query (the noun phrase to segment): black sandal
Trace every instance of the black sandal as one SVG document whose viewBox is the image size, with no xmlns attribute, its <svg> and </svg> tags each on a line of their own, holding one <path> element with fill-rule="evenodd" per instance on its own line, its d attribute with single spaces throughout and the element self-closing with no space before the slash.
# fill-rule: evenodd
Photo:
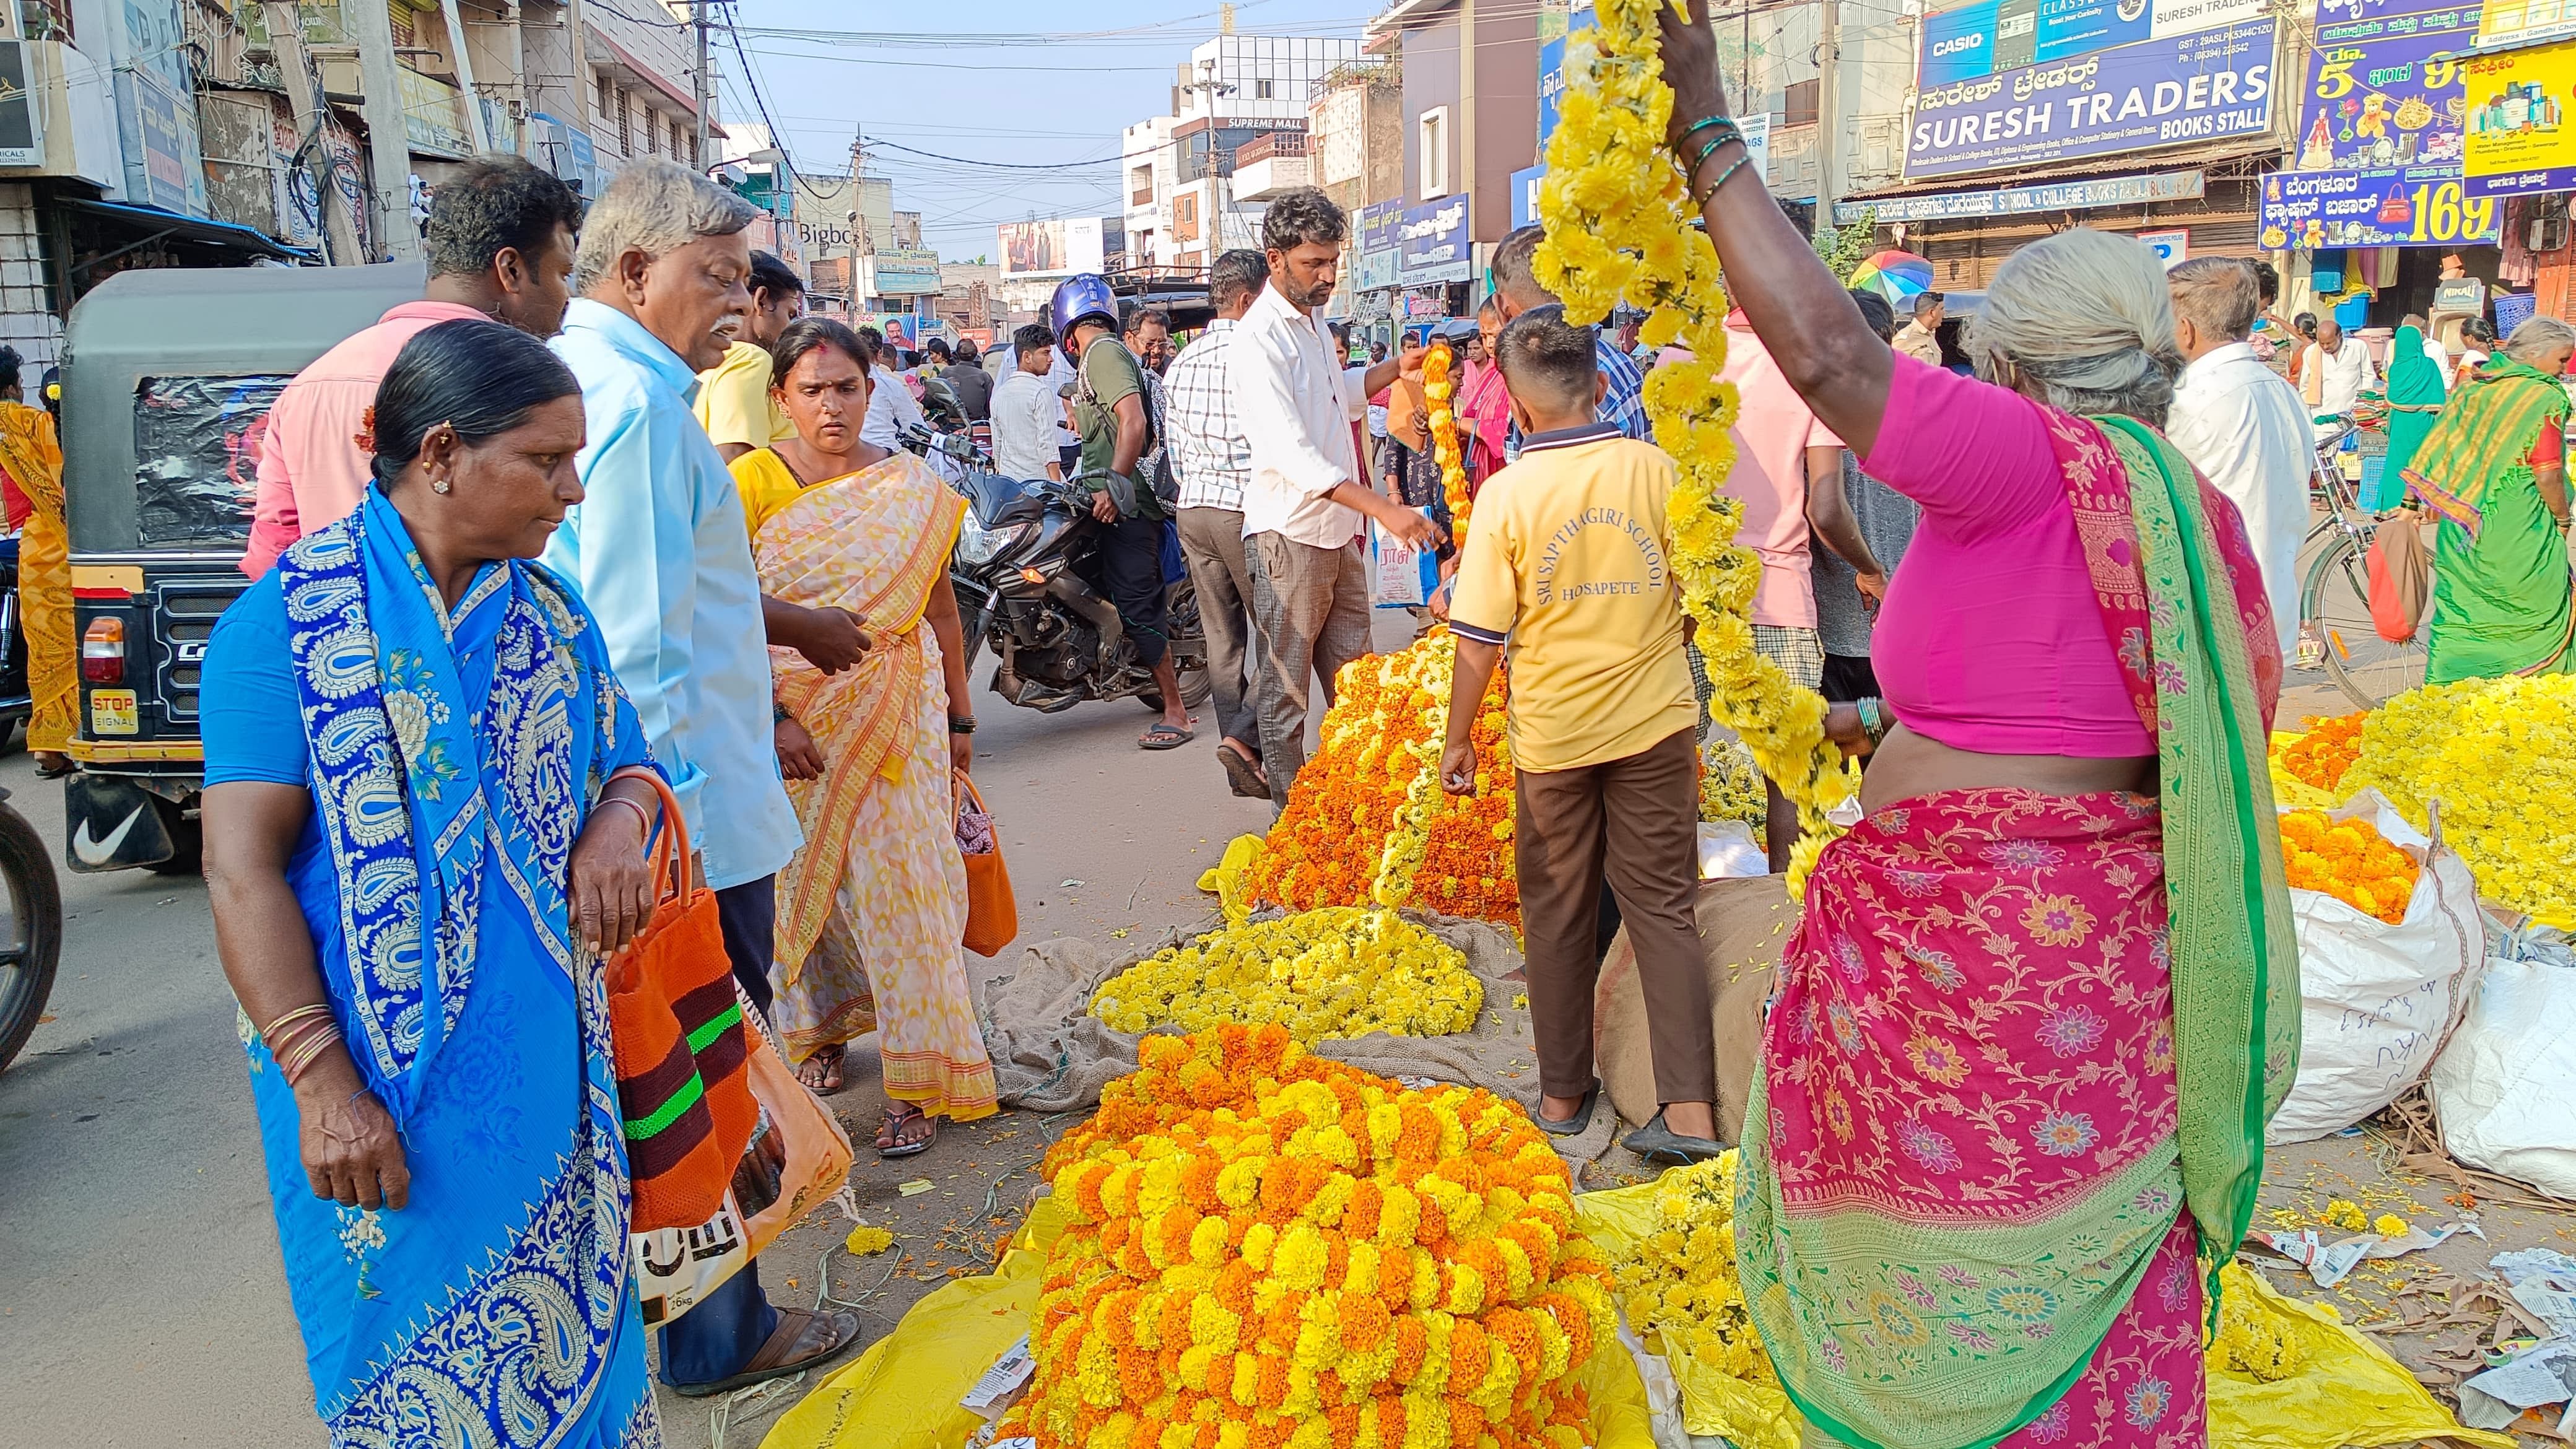
<svg viewBox="0 0 2576 1449">
<path fill-rule="evenodd" d="M 782 1307 L 776 1328 L 739 1373 L 707 1384 L 670 1385 L 674 1393 L 689 1398 L 711 1397 L 802 1371 L 838 1356 L 859 1341 L 862 1327 L 856 1314 L 844 1311 L 824 1313 Z"/>
<path fill-rule="evenodd" d="M 1218 751 L 1221 764 L 1228 779 L 1233 796 L 1244 798 L 1270 799 L 1270 788 L 1258 761 L 1221 742 Z"/>
<path fill-rule="evenodd" d="M 1585 1090 L 1575 1114 L 1561 1121 L 1551 1120 L 1536 1112 L 1531 1113 L 1531 1120 L 1543 1131 L 1553 1135 L 1570 1137 L 1582 1135 L 1590 1126 L 1600 1090 L 1598 1079 Z"/>
<path fill-rule="evenodd" d="M 1713 1139 L 1681 1136 L 1665 1125 L 1665 1112 L 1660 1108 L 1648 1124 L 1630 1133 L 1623 1145 L 1648 1161 L 1664 1165 L 1687 1165 L 1707 1161 L 1722 1155 L 1727 1146 Z"/>
<path fill-rule="evenodd" d="M 926 1150 L 936 1138 L 936 1122 L 919 1109 L 907 1103 L 896 1102 L 889 1105 L 876 1139 L 876 1148 L 882 1161 L 917 1155 Z M 915 1122 L 922 1123 L 928 1130 L 919 1139 L 907 1140 L 902 1134 Z"/>
</svg>

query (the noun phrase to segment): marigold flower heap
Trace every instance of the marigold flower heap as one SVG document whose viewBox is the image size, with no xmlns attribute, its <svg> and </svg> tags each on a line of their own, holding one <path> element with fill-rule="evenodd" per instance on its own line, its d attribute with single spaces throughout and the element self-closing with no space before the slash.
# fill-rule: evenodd
<svg viewBox="0 0 2576 1449">
<path fill-rule="evenodd" d="M 1451 1086 L 1421 1092 L 1303 1053 L 1280 1028 L 1225 1028 L 1184 1038 L 1147 1037 L 1138 1071 L 1105 1089 L 1100 1113 L 1057 1143 L 1040 1167 L 1073 1219 L 1051 1252 L 1030 1342 L 1035 1368 L 1028 1391 L 998 1427 L 1050 1449 L 1572 1449 L 1591 1441 L 1589 1402 L 1571 1373 L 1616 1333 L 1603 1261 L 1574 1227 L 1568 1172 L 1521 1110 L 1485 1092 Z"/>
<path fill-rule="evenodd" d="M 1823 698 L 1791 684 L 1755 647 L 1748 613 L 1762 571 L 1756 554 L 1735 544 L 1742 504 L 1720 492 L 1732 464 L 1737 391 L 1722 379 L 1727 305 L 1712 244 L 1695 222 L 1679 166 L 1664 146 L 1673 95 L 1661 78 L 1657 14 L 1664 0 L 1599 0 L 1596 27 L 1569 37 L 1565 70 L 1569 81 L 1539 198 L 1546 239 L 1533 260 L 1538 280 L 1563 299 L 1569 321 L 1598 322 L 1621 298 L 1649 312 L 1640 339 L 1655 348 L 1680 340 L 1693 356 L 1656 368 L 1645 380 L 1645 404 L 1658 441 L 1680 470 L 1667 512 L 1674 537 L 1673 564 L 1715 691 L 1711 717 L 1737 731 L 1762 769 L 1798 807 L 1804 837 L 1788 877 L 1795 892 L 1826 841 L 1838 832 L 1824 812 L 1852 797 L 1857 773 L 1825 736 Z"/>
<path fill-rule="evenodd" d="M 1404 904 L 1518 927 L 1517 870 L 1512 850 L 1512 772 L 1504 722 L 1505 684 L 1499 671 L 1472 728 L 1481 788 L 1474 799 L 1443 798 L 1436 774 L 1454 663 L 1454 642 L 1444 630 L 1395 654 L 1366 656 L 1345 667 L 1337 679 L 1336 701 L 1321 724 L 1321 747 L 1300 771 L 1286 809 L 1269 834 L 1251 876 L 1252 899 L 1300 910 L 1329 906 Z"/>
<path fill-rule="evenodd" d="M 2305 721 L 2308 732 L 2280 752 L 2283 766 L 2293 777 L 2306 784 L 2331 793 L 2337 791 L 2345 774 L 2357 759 L 2367 712 L 2355 712 L 2335 718 L 2311 718 Z"/>
<path fill-rule="evenodd" d="M 1795 1419 L 1743 1298 L 1736 1269 L 1733 1210 L 1738 1157 L 1731 1152 L 1706 1162 L 1666 1171 L 1657 1183 L 1658 1230 L 1640 1237 L 1633 1253 L 1614 1264 L 1614 1282 L 1627 1323 L 1649 1349 L 1671 1360 L 1692 1359 L 1750 1386 L 1767 1413 L 1759 1422 L 1725 1423 L 1720 1431 L 1733 1442 L 1763 1449 L 1793 1449 Z"/>
<path fill-rule="evenodd" d="M 2223 1269 L 2219 1298 L 2220 1318 L 2218 1332 L 2206 1351 L 2207 1367 L 2213 1371 L 2243 1372 L 2259 1382 L 2275 1382 L 2295 1375 L 2304 1364 L 2304 1351 L 2283 1317 L 2262 1307 L 2260 1299 L 2250 1286 L 2234 1280 L 2249 1273 L 2241 1264 L 2232 1263 Z"/>
<path fill-rule="evenodd" d="M 1096 992 L 1090 1013 L 1118 1031 L 1136 1033 L 1166 1022 L 1192 1032 L 1227 1023 L 1282 1025 L 1300 1044 L 1378 1031 L 1424 1038 L 1468 1029 L 1481 1009 L 1484 990 L 1460 951 L 1391 911 L 1332 906 L 1224 929 L 1149 957 L 1104 983 Z"/>
<path fill-rule="evenodd" d="M 1739 741 L 1713 740 L 1701 750 L 1700 818 L 1703 822 L 1738 821 L 1759 830 L 1767 818 L 1767 798 L 1759 766 Z"/>
<path fill-rule="evenodd" d="M 2470 865 L 2482 895 L 2561 927 L 2576 927 L 2576 751 L 2576 676 L 2556 675 L 2478 680 L 2424 687 L 2391 700 L 2372 713 L 2363 725 L 2359 757 L 2341 780 L 2346 793 L 2376 787 L 2417 828 L 2429 828 L 2428 801 L 2439 800 L 2445 842 Z"/>
<path fill-rule="evenodd" d="M 2284 812 L 2278 819 L 2288 885 L 2326 893 L 2390 925 L 2402 922 L 2420 872 L 2419 862 L 2380 835 L 2366 820 L 2336 821 L 2322 809 Z"/>
</svg>

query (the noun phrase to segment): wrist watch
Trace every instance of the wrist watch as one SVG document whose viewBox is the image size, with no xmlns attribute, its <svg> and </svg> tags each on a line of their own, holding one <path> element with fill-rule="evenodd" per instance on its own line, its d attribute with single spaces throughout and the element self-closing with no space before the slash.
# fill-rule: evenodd
<svg viewBox="0 0 2576 1449">
<path fill-rule="evenodd" d="M 976 731 L 977 723 L 973 717 L 950 715 L 948 723 L 949 732 L 953 735 L 971 735 Z"/>
<path fill-rule="evenodd" d="M 783 704 L 773 701 L 773 723 L 787 722 L 793 719 L 793 715 Z"/>
</svg>

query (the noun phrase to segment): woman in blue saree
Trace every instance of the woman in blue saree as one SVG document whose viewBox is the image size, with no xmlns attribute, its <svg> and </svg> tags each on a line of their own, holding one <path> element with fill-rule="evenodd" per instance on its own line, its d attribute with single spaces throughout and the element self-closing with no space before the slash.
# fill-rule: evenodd
<svg viewBox="0 0 2576 1449">
<path fill-rule="evenodd" d="M 653 902 L 642 847 L 657 815 L 645 740 L 579 597 L 531 560 L 582 492 L 574 467 L 585 421 L 575 377 L 535 339 L 496 323 L 457 320 L 424 331 L 397 356 L 370 414 L 375 485 L 351 518 L 303 538 L 226 613 L 213 634 L 203 675 L 206 863 L 222 961 L 238 1000 L 283 1257 L 320 1413 L 334 1445 L 622 1446 L 659 1444 L 637 1303 L 627 1278 L 629 1194 L 599 961 L 641 929 Z"/>
</svg>

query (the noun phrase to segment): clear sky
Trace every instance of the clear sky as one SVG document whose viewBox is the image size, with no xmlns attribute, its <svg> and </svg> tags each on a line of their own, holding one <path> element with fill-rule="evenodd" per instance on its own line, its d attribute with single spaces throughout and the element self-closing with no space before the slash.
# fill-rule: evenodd
<svg viewBox="0 0 2576 1449">
<path fill-rule="evenodd" d="M 721 31 L 714 38 L 724 120 L 760 118 L 742 79 L 744 59 L 794 161 L 813 171 L 844 171 L 853 134 L 862 128 L 871 142 L 868 170 L 895 179 L 895 208 L 923 214 L 924 242 L 950 261 L 995 253 L 995 224 L 1031 216 L 1112 215 L 1123 209 L 1119 157 L 1124 126 L 1169 112 L 1173 68 L 1220 27 L 1215 0 L 1137 0 L 1131 7 L 1078 0 L 976 0 L 972 3 L 837 4 L 824 0 L 730 0 L 744 57 Z M 1246 0 L 1235 7 L 1238 34 L 1358 36 L 1378 0 Z M 966 165 L 910 154 L 896 145 L 964 160 Z"/>
</svg>

